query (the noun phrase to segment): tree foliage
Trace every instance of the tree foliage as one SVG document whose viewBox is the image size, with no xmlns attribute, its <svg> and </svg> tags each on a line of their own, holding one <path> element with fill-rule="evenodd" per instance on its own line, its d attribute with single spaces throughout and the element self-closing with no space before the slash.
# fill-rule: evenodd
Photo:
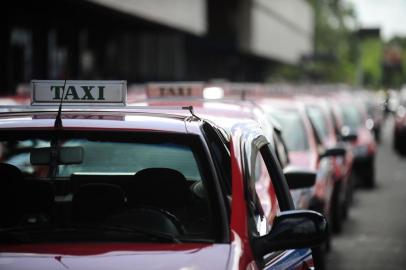
<svg viewBox="0 0 406 270">
<path fill-rule="evenodd" d="M 358 54 L 357 41 L 353 33 L 353 27 L 355 27 L 356 18 L 353 8 L 342 1 L 336 0 L 308 0 L 314 9 L 315 15 L 315 28 L 314 51 L 314 58 L 305 65 L 308 74 L 312 77 L 319 80 L 331 82 L 343 82 L 353 84 L 356 82 Z"/>
</svg>

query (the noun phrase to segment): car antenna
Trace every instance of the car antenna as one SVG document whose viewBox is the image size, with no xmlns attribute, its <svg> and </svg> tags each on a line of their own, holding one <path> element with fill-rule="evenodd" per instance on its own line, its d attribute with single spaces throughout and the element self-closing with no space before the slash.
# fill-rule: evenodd
<svg viewBox="0 0 406 270">
<path fill-rule="evenodd" d="M 198 118 L 196 119 L 201 119 L 194 113 L 193 106 L 184 106 L 186 107 L 182 107 L 182 109 L 189 110 L 189 111 L 193 117 Z"/>
<path fill-rule="evenodd" d="M 50 146 L 51 151 L 49 176 L 54 178 L 57 175 L 58 171 L 59 148 L 57 135 L 55 134 L 50 143 L 51 148 Z M 66 82 L 67 82 L 66 78 L 65 78 L 63 87 L 62 91 L 62 95 L 59 104 L 59 106 L 56 118 L 55 117 L 54 128 L 57 130 L 62 128 L 63 127 L 61 113 L 63 101 L 65 93 Z"/>
<path fill-rule="evenodd" d="M 65 78 L 63 87 L 62 92 L 61 98 L 59 104 L 59 106 L 56 118 L 54 124 L 54 128 L 62 128 L 62 122 L 61 113 L 63 101 L 65 93 L 66 82 L 67 82 L 66 78 Z"/>
</svg>

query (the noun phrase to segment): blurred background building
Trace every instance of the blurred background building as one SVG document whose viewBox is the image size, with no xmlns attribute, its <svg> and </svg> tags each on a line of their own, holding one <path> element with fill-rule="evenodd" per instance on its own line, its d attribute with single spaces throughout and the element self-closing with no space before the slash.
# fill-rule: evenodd
<svg viewBox="0 0 406 270">
<path fill-rule="evenodd" d="M 0 95 L 11 94 L 33 79 L 124 79 L 130 83 L 140 83 L 148 81 L 199 80 L 219 79 L 236 81 L 267 82 L 275 81 L 344 83 L 375 88 L 384 87 L 398 87 L 406 82 L 406 37 L 396 37 L 383 41 L 378 28 L 362 28 L 350 0 L 145 0 L 13 0 L 3 6 L 0 18 Z"/>
<path fill-rule="evenodd" d="M 177 80 L 206 80 L 214 78 L 242 81 L 263 81 L 280 65 L 299 66 L 303 56 L 312 54 L 314 46 L 314 10 L 307 0 L 170 0 L 129 0 L 125 1 L 105 0 L 43 0 L 33 1 L 15 0 L 2 7 L 0 51 L 0 93 L 13 93 L 20 83 L 27 83 L 32 79 L 124 79 L 130 82 Z"/>
</svg>

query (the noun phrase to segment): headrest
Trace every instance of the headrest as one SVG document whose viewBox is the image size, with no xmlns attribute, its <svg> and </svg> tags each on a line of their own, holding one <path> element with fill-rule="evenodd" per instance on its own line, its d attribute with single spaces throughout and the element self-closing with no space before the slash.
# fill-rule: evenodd
<svg viewBox="0 0 406 270">
<path fill-rule="evenodd" d="M 2 217 L 0 220 L 0 225 L 9 226 L 15 225 L 18 221 L 22 213 L 22 208 L 21 201 L 22 197 L 21 193 L 21 189 L 23 185 L 23 176 L 20 170 L 15 166 L 10 164 L 4 163 L 0 163 L 0 213 Z"/>
<path fill-rule="evenodd" d="M 6 163 L 0 163 L 0 178 L 2 182 L 1 183 L 1 184 L 5 183 L 2 181 L 12 182 L 17 181 L 21 181 L 23 178 L 23 176 L 20 170 L 20 169 L 13 165 Z"/>
<path fill-rule="evenodd" d="M 20 224 L 24 226 L 35 225 L 42 225 L 40 226 L 49 225 L 52 223 L 55 197 L 53 187 L 51 183 L 42 180 L 40 181 L 25 181 L 23 186 L 20 191 L 21 195 L 22 215 L 20 219 Z"/>
<path fill-rule="evenodd" d="M 139 203 L 157 206 L 161 207 L 162 205 L 172 207 L 181 206 L 187 202 L 190 192 L 187 180 L 186 179 L 183 174 L 175 170 L 167 168 L 148 168 L 135 173 L 135 184 L 133 192 L 136 194 L 136 199 Z"/>
<path fill-rule="evenodd" d="M 176 170 L 168 168 L 148 168 L 140 171 L 136 173 L 137 180 L 138 179 L 147 180 L 160 181 L 169 182 L 174 183 L 174 182 L 183 184 L 186 180 L 187 181 L 183 174 Z"/>
<path fill-rule="evenodd" d="M 76 221 L 93 222 L 100 221 L 125 209 L 127 200 L 125 193 L 120 186 L 102 183 L 83 184 L 73 196 L 73 217 Z"/>
<path fill-rule="evenodd" d="M 53 187 L 51 183 L 44 181 L 26 181 L 23 188 L 22 193 L 22 198 L 25 205 L 24 206 L 25 211 L 36 212 L 45 212 L 50 213 L 53 206 L 54 201 L 55 197 Z"/>
</svg>

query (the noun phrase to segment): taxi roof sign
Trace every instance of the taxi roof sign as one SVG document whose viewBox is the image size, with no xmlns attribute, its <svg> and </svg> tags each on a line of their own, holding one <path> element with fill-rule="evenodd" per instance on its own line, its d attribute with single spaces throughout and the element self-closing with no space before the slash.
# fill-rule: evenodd
<svg viewBox="0 0 406 270">
<path fill-rule="evenodd" d="M 168 82 L 166 83 L 148 83 L 146 86 L 146 93 L 148 98 L 171 97 L 198 97 L 202 98 L 203 94 L 204 84 L 200 82 Z"/>
<path fill-rule="evenodd" d="M 64 93 L 63 92 L 63 88 L 66 80 L 32 80 L 31 105 L 55 105 L 60 103 L 63 93 L 63 105 L 112 105 L 116 106 L 118 105 L 125 106 L 127 97 L 127 85 L 126 81 L 112 81 L 110 80 L 106 81 L 98 80 L 100 81 L 84 80 L 67 80 Z"/>
</svg>

